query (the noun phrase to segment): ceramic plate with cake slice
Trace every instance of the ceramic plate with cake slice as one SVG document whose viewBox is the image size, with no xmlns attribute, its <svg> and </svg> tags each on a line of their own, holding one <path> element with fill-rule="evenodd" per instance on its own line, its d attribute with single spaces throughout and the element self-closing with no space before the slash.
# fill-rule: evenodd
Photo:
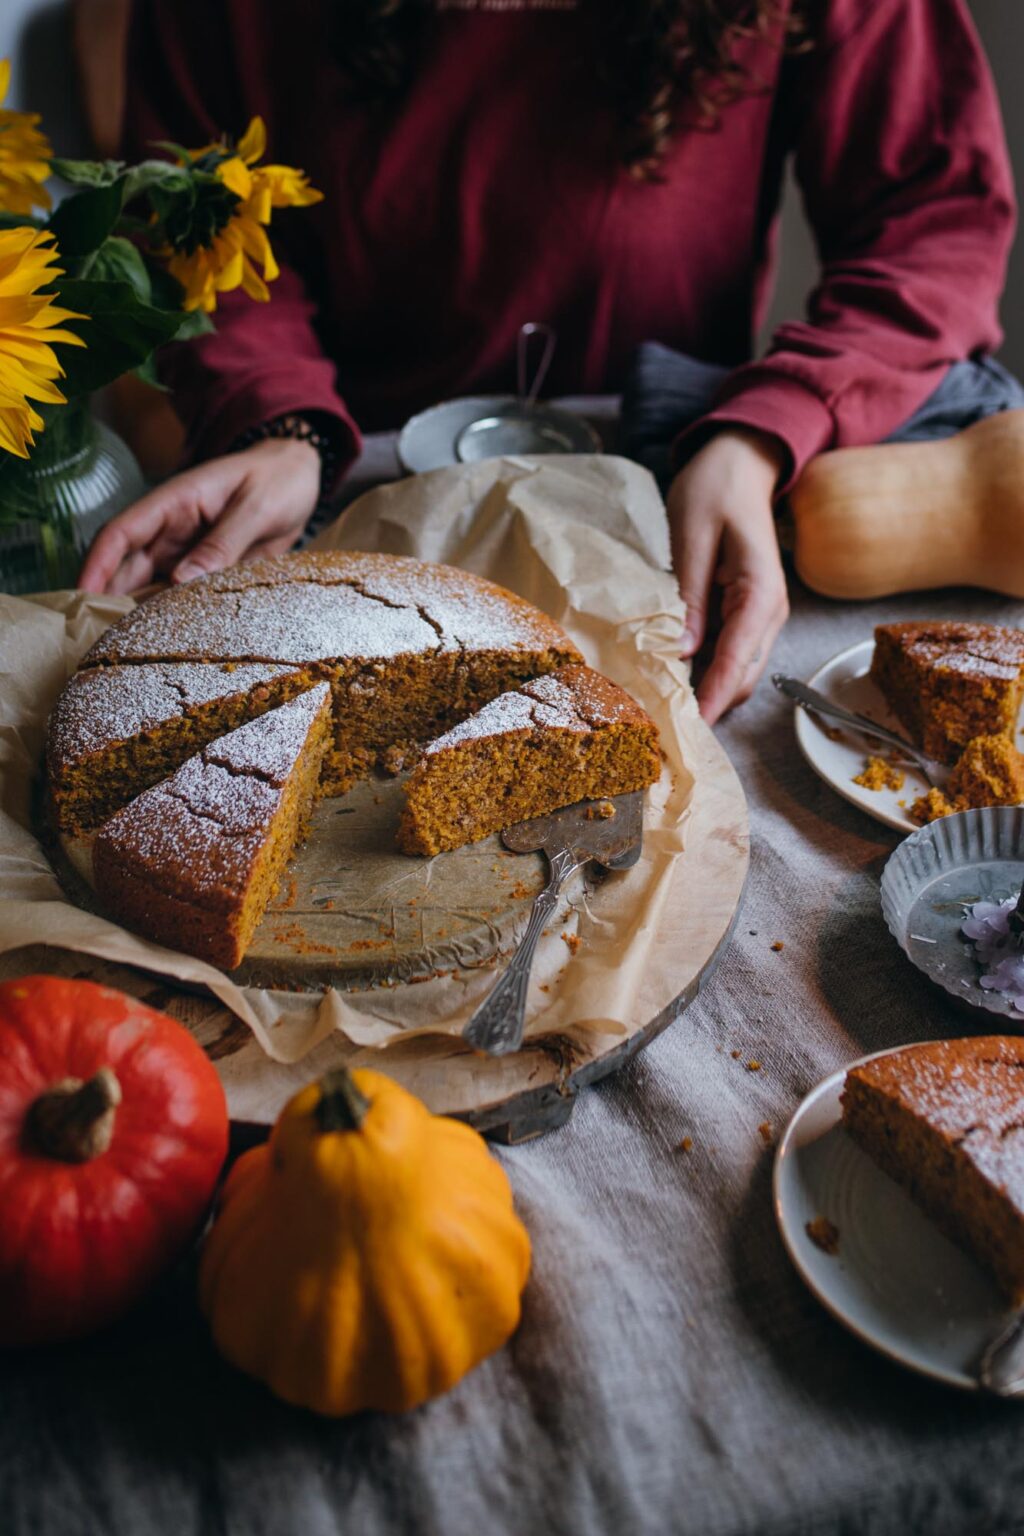
<svg viewBox="0 0 1024 1536">
<path fill-rule="evenodd" d="M 968 1390 L 979 1390 L 976 1374 L 983 1349 L 1005 1325 L 1024 1294 L 1024 1127 L 1021 1115 L 1024 1045 L 1018 1037 L 990 1036 L 912 1046 L 868 1056 L 827 1078 L 804 1099 L 786 1130 L 776 1153 L 773 1190 L 778 1225 L 791 1259 L 813 1294 L 845 1327 L 886 1356 L 933 1379 Z"/>
<path fill-rule="evenodd" d="M 869 638 L 831 658 L 808 679 L 808 684 L 839 705 L 909 739 L 916 739 L 930 755 L 954 761 L 962 742 L 997 725 L 999 710 L 1016 720 L 1015 737 L 1018 749 L 1024 750 L 1024 738 L 1018 712 L 1024 656 L 1024 633 L 993 626 L 939 621 L 882 627 L 889 633 L 902 633 L 904 664 L 885 667 L 890 698 L 900 698 L 900 713 L 895 712 L 872 673 L 877 641 Z M 796 708 L 795 724 L 798 743 L 808 763 L 840 795 L 886 825 L 906 834 L 918 826 L 908 812 L 916 799 L 927 794 L 930 786 L 922 771 L 910 762 L 892 762 L 888 747 Z M 934 719 L 923 716 L 918 707 L 928 666 L 943 668 L 945 695 L 933 705 Z M 994 702 L 979 697 L 989 683 L 1004 695 Z M 869 756 L 880 760 L 873 777 L 864 773 Z"/>
</svg>

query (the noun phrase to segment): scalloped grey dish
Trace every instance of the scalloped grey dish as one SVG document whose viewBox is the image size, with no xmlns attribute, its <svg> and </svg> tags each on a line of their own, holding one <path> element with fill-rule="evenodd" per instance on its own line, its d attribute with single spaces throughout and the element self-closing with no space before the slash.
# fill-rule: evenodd
<svg viewBox="0 0 1024 1536">
<path fill-rule="evenodd" d="M 881 881 L 882 914 L 889 929 L 915 967 L 962 1004 L 1000 1018 L 1019 1029 L 1024 1017 L 1003 994 L 984 990 L 979 983 L 980 972 L 972 944 L 959 933 L 966 906 L 980 900 L 998 902 L 1017 895 L 1024 880 L 1024 806 L 973 809 L 944 817 L 919 829 L 899 845 L 886 864 Z"/>
</svg>

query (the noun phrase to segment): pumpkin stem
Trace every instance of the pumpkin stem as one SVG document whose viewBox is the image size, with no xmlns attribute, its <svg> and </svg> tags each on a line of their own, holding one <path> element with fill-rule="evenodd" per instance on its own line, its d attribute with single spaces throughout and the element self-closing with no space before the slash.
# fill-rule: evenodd
<svg viewBox="0 0 1024 1536">
<path fill-rule="evenodd" d="M 87 1081 L 71 1077 L 58 1081 L 35 1099 L 29 1107 L 24 1124 L 24 1139 L 31 1152 L 61 1161 L 82 1163 L 107 1151 L 111 1144 L 117 1107 L 122 1102 L 122 1090 L 114 1071 L 106 1065 Z"/>
<path fill-rule="evenodd" d="M 321 1131 L 354 1131 L 359 1129 L 370 1107 L 370 1102 L 355 1083 L 347 1068 L 338 1068 L 326 1073 L 319 1081 L 321 1096 L 314 1112 Z"/>
</svg>

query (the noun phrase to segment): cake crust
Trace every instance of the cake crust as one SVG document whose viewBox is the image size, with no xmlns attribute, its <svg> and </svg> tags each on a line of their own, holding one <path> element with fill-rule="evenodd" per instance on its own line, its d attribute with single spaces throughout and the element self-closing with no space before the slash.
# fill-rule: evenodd
<svg viewBox="0 0 1024 1536">
<path fill-rule="evenodd" d="M 174 775 L 136 798 L 102 826 L 92 850 L 96 889 L 104 903 L 127 928 L 231 970 L 239 963 L 298 840 L 302 837 L 318 791 L 321 765 L 330 732 L 330 693 L 324 683 L 222 737 L 185 763 Z"/>
<path fill-rule="evenodd" d="M 398 834 L 399 848 L 408 853 L 431 855 L 476 841 L 494 831 L 584 799 L 607 798 L 645 788 L 657 780 L 661 769 L 657 728 L 635 700 L 606 677 L 585 666 L 569 666 L 528 683 L 515 692 L 507 692 L 428 745 L 410 775 Z"/>
</svg>

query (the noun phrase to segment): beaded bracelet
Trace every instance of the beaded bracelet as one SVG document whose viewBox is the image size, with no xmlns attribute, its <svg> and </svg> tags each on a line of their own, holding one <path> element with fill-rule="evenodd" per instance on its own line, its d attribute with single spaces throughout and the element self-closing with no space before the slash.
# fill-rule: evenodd
<svg viewBox="0 0 1024 1536">
<path fill-rule="evenodd" d="M 249 428 L 234 441 L 231 451 L 239 451 L 253 446 L 259 442 L 271 439 L 283 439 L 305 442 L 315 449 L 319 456 L 321 465 L 320 482 L 317 506 L 322 505 L 335 481 L 337 466 L 337 453 L 329 434 L 320 430 L 306 418 L 300 415 L 289 414 L 277 417 Z"/>
</svg>

